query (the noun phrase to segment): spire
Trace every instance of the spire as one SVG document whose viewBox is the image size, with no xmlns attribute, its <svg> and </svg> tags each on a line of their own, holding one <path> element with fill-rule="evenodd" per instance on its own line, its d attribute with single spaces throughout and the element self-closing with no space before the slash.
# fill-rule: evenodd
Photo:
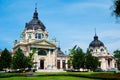
<svg viewBox="0 0 120 80">
<path fill-rule="evenodd" d="M 94 40 L 98 40 L 98 37 L 96 33 L 96 27 L 95 29 L 95 33 Z"/>
<path fill-rule="evenodd" d="M 95 29 L 95 37 L 96 35 L 96 27 Z"/>
<path fill-rule="evenodd" d="M 33 17 L 34 19 L 38 19 L 38 15 L 37 8 L 37 3 L 35 3 L 35 11 Z"/>
</svg>

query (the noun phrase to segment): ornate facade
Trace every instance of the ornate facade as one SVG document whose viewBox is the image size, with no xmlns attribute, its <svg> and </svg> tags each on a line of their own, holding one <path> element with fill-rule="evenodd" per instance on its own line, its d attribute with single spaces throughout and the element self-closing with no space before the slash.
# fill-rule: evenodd
<svg viewBox="0 0 120 80">
<path fill-rule="evenodd" d="M 89 44 L 89 48 L 88 49 L 92 55 L 98 58 L 100 62 L 99 67 L 100 68 L 103 70 L 107 71 L 112 68 L 115 68 L 115 62 L 116 64 L 114 56 L 112 54 L 108 53 L 107 48 L 104 46 L 103 41 L 102 43 L 99 39 L 98 41 L 98 37 L 95 33 L 94 40 Z"/>
<path fill-rule="evenodd" d="M 33 15 L 33 19 L 30 22 L 26 23 L 25 28 L 21 34 L 20 36 L 20 40 L 19 41 L 15 40 L 14 46 L 13 49 L 14 53 L 18 48 L 22 49 L 23 52 L 27 57 L 29 53 L 34 49 L 36 50 L 36 54 L 34 56 L 34 62 L 37 69 L 67 69 L 68 67 L 66 63 L 67 63 L 68 59 L 69 56 L 64 54 L 57 45 L 55 40 L 51 41 L 48 40 L 49 35 L 44 24 L 39 20 L 38 15 L 37 8 L 35 8 L 35 11 Z"/>
<path fill-rule="evenodd" d="M 34 49 L 36 50 L 36 54 L 34 54 L 34 64 L 35 62 L 34 66 L 38 69 L 67 69 L 71 67 L 67 65 L 68 59 L 69 61 L 69 56 L 64 54 L 58 46 L 57 48 L 56 40 L 50 41 L 49 40 L 49 35 L 44 24 L 39 20 L 38 15 L 37 8 L 35 8 L 35 11 L 33 15 L 33 19 L 27 23 L 26 22 L 25 28 L 21 34 L 20 36 L 20 40 L 19 41 L 15 40 L 14 46 L 13 48 L 13 52 L 15 52 L 18 48 L 22 49 L 23 52 L 27 57 L 29 53 Z M 98 57 L 98 58 L 100 62 L 100 66 L 98 66 L 102 69 L 107 71 L 110 68 L 115 68 L 115 60 L 113 55 L 108 53 L 107 49 L 104 45 L 99 39 L 98 41 L 98 37 L 95 33 L 94 39 L 89 45 L 88 51 L 89 50 L 92 54 L 93 56 Z"/>
</svg>

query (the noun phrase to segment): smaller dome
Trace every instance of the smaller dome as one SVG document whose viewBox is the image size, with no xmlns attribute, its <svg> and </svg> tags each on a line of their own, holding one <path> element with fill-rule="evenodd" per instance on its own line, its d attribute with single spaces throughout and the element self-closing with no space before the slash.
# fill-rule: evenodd
<svg viewBox="0 0 120 80">
<path fill-rule="evenodd" d="M 89 47 L 99 47 L 104 46 L 103 41 L 102 43 L 99 39 L 98 41 L 98 36 L 96 35 L 95 34 L 94 39 L 89 45 Z"/>
<path fill-rule="evenodd" d="M 63 56 L 66 55 L 62 52 L 60 47 L 58 47 L 57 50 L 57 56 Z"/>
</svg>

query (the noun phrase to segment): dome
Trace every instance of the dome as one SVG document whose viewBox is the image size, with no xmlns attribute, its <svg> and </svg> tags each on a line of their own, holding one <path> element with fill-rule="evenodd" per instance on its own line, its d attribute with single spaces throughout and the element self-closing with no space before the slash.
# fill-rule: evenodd
<svg viewBox="0 0 120 80">
<path fill-rule="evenodd" d="M 63 56 L 66 55 L 62 52 L 60 47 L 58 47 L 57 50 L 57 56 Z"/>
<path fill-rule="evenodd" d="M 35 7 L 35 11 L 33 15 L 33 19 L 28 23 L 26 23 L 25 27 L 27 30 L 31 30 L 29 29 L 33 30 L 42 29 L 44 31 L 45 30 L 45 26 L 44 25 L 38 18 L 38 13 L 36 8 Z"/>
<path fill-rule="evenodd" d="M 98 37 L 95 33 L 94 39 L 89 45 L 89 47 L 99 47 L 104 46 L 103 41 L 102 43 L 99 39 L 98 41 Z"/>
</svg>

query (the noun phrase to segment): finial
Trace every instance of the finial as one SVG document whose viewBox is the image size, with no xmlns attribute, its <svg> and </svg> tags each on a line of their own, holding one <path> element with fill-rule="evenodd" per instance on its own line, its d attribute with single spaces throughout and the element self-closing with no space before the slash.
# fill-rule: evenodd
<svg viewBox="0 0 120 80">
<path fill-rule="evenodd" d="M 95 37 L 96 35 L 96 28 L 94 29 L 95 31 Z"/>
<path fill-rule="evenodd" d="M 33 17 L 34 19 L 38 19 L 38 15 L 37 8 L 37 3 L 35 3 L 35 11 Z"/>
<path fill-rule="evenodd" d="M 96 27 L 95 30 L 94 28 L 95 32 L 94 40 L 98 40 L 98 37 L 96 33 Z"/>
<path fill-rule="evenodd" d="M 37 10 L 37 3 L 35 3 L 35 10 Z"/>
<path fill-rule="evenodd" d="M 58 43 L 58 47 L 60 48 L 60 40 Z"/>
</svg>

